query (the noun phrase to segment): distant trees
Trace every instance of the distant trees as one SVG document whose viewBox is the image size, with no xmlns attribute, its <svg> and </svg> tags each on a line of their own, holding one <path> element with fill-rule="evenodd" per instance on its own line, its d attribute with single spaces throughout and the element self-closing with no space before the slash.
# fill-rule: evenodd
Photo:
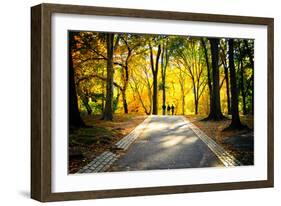
<svg viewBox="0 0 281 206">
<path fill-rule="evenodd" d="M 133 72 L 131 79 L 130 85 L 132 89 L 134 96 L 136 96 L 141 105 L 142 109 L 144 110 L 145 114 L 150 115 L 152 112 L 152 80 L 150 80 L 149 75 L 149 70 L 151 69 L 143 66 L 139 66 L 140 71 L 138 72 Z M 144 93 L 147 98 L 148 101 L 147 102 L 145 96 L 144 98 Z M 135 69 L 137 68 L 136 66 Z"/>
<path fill-rule="evenodd" d="M 122 94 L 122 98 L 124 113 L 127 114 L 128 112 L 127 94 L 127 90 L 129 82 L 130 71 L 129 67 L 130 61 L 134 55 L 134 51 L 141 45 L 141 43 L 138 38 L 138 36 L 129 34 L 119 34 L 120 36 L 119 48 L 118 55 L 120 57 L 121 61 L 120 63 L 115 63 L 119 66 L 121 66 L 121 76 L 122 84 L 120 88 Z"/>
<path fill-rule="evenodd" d="M 186 73 L 185 69 L 181 64 L 180 62 L 176 62 L 175 67 L 176 68 L 178 69 L 177 75 L 176 75 L 180 86 L 181 98 L 181 114 L 184 115 L 185 115 L 186 98 L 186 94 L 189 93 L 192 88 L 192 85 L 188 90 L 186 83 Z"/>
<path fill-rule="evenodd" d="M 192 83 L 192 88 L 194 100 L 194 113 L 198 115 L 199 103 L 200 97 L 201 97 L 204 91 L 207 84 L 207 80 L 205 76 L 205 71 L 203 55 L 203 51 L 200 46 L 200 41 L 199 39 L 189 38 L 184 38 L 186 39 L 179 38 L 176 43 L 175 41 L 173 46 L 175 50 L 175 54 L 174 59 L 178 62 L 177 64 L 183 67 L 184 67 L 185 76 L 190 78 Z"/>
</svg>

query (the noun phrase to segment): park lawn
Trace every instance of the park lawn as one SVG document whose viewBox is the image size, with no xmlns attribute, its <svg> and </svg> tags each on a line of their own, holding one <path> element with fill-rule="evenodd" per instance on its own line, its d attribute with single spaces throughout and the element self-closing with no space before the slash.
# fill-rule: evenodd
<svg viewBox="0 0 281 206">
<path fill-rule="evenodd" d="M 253 132 L 253 117 L 252 115 L 242 116 L 241 114 L 240 119 L 243 125 L 248 125 L 246 126 L 250 129 L 240 130 L 222 131 L 230 125 L 231 121 L 231 117 L 228 117 L 228 119 L 220 121 L 202 121 L 202 119 L 206 118 L 206 116 L 200 115 L 187 115 L 186 117 L 195 125 L 208 135 L 211 138 L 225 149 L 244 165 L 253 165 L 254 161 L 254 149 L 249 147 L 246 147 L 242 149 L 235 147 L 231 144 L 229 142 L 230 139 L 236 136 L 249 133 L 249 132 Z M 252 142 L 254 141 L 253 139 Z"/>
<path fill-rule="evenodd" d="M 147 117 L 143 115 L 125 114 L 114 114 L 114 121 L 108 121 L 100 120 L 101 116 L 97 115 L 88 115 L 82 117 L 87 126 L 84 128 L 70 129 L 69 134 L 69 173 L 75 173 L 82 167 L 87 164 L 100 154 L 107 150 L 114 151 L 118 149 L 113 145 L 117 142 L 122 138 L 128 134 L 139 124 Z"/>
</svg>

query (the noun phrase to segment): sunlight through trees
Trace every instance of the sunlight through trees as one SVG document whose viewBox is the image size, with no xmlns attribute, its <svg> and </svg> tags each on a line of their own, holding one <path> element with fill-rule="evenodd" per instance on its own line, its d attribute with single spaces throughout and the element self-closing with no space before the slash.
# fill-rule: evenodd
<svg viewBox="0 0 281 206">
<path fill-rule="evenodd" d="M 100 114 L 103 120 L 112 120 L 115 114 L 126 114 L 130 113 L 167 115 L 169 107 L 177 115 L 197 114 L 205 115 L 207 120 L 220 120 L 227 117 L 232 119 L 231 128 L 241 127 L 239 115 L 253 114 L 254 108 L 253 102 L 254 96 L 254 40 L 246 39 L 210 38 L 184 36 L 112 33 L 94 32 L 73 32 L 69 31 L 69 120 L 70 126 L 78 127 L 85 125 L 81 117 L 85 115 Z"/>
</svg>

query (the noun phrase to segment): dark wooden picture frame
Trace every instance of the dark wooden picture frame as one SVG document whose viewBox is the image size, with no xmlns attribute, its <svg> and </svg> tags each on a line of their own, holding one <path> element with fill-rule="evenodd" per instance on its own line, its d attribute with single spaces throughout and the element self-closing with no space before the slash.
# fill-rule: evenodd
<svg viewBox="0 0 281 206">
<path fill-rule="evenodd" d="M 274 181 L 274 87 L 273 78 L 274 80 L 273 68 L 274 56 L 273 52 L 274 40 L 274 21 L 272 18 L 250 17 L 207 14 L 159 11 L 128 9 L 67 5 L 47 4 L 41 4 L 31 8 L 31 197 L 42 202 L 54 201 L 117 197 L 147 195 L 154 195 L 178 193 L 213 191 L 258 188 L 273 187 Z M 267 113 L 268 117 L 267 128 L 267 141 L 268 145 L 267 150 L 267 180 L 259 181 L 234 182 L 228 183 L 202 184 L 195 185 L 169 186 L 142 188 L 89 191 L 56 193 L 53 193 L 51 189 L 51 177 L 52 179 L 51 160 L 51 121 L 52 123 L 51 102 L 52 97 L 51 88 L 51 16 L 55 13 L 61 13 L 85 15 L 90 15 L 128 17 L 191 21 L 198 22 L 209 22 L 234 23 L 267 26 L 267 73 L 268 83 L 267 87 L 268 97 L 268 104 Z"/>
</svg>

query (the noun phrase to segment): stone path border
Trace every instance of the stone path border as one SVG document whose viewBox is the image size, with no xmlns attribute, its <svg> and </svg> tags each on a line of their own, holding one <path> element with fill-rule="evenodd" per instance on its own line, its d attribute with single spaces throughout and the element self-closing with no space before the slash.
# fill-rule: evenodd
<svg viewBox="0 0 281 206">
<path fill-rule="evenodd" d="M 208 136 L 201 130 L 184 117 L 182 116 L 183 119 L 188 125 L 197 135 L 210 149 L 220 160 L 225 166 L 226 167 L 241 166 L 242 164 L 232 155 L 227 152 L 224 148 L 219 145 L 213 140 Z"/>
<path fill-rule="evenodd" d="M 108 151 L 104 152 L 88 164 L 79 170 L 77 173 L 88 173 L 99 172 L 103 172 L 107 170 L 109 168 L 111 164 L 117 160 L 118 156 L 111 152 Z"/>
<path fill-rule="evenodd" d="M 243 165 L 234 157 L 230 154 L 213 140 L 209 137 L 201 130 L 193 124 L 183 116 L 182 117 L 183 121 L 188 125 L 185 125 L 192 129 L 195 133 L 210 149 L 219 159 L 226 167 L 230 167 Z M 120 156 L 109 151 L 105 151 L 88 164 L 79 170 L 77 173 L 88 173 L 105 172 L 118 158 Z M 115 146 L 120 149 L 127 150 L 132 143 L 136 140 L 146 127 L 153 117 L 149 115 L 146 119 L 127 135 L 116 143 Z"/>
<path fill-rule="evenodd" d="M 152 117 L 153 116 L 149 116 L 140 124 L 129 134 L 123 138 L 115 144 L 117 148 L 125 150 L 127 150 L 130 145 L 134 142 L 142 132 L 150 121 L 151 121 Z"/>
<path fill-rule="evenodd" d="M 91 173 L 104 172 L 117 160 L 119 156 L 109 151 L 105 151 L 88 164 L 79 170 L 77 173 Z M 134 142 L 142 132 L 150 121 L 152 116 L 148 116 L 145 120 L 134 129 L 127 135 L 120 140 L 115 144 L 116 147 L 123 150 L 127 150 L 130 145 Z"/>
</svg>

